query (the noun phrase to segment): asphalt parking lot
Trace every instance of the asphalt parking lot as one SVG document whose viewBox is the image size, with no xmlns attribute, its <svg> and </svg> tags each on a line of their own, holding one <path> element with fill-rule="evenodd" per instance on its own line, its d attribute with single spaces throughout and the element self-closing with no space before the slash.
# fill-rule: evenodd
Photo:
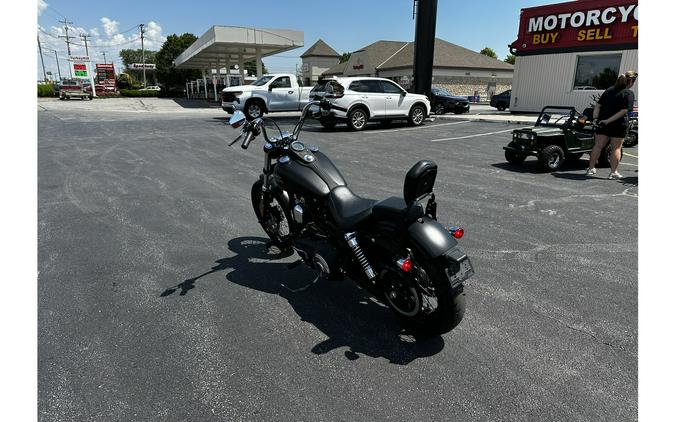
<svg viewBox="0 0 675 422">
<path fill-rule="evenodd" d="M 441 223 L 462 226 L 467 232 L 461 241 L 477 272 L 467 285 L 467 313 L 458 328 L 443 336 L 419 340 L 402 332 L 391 312 L 349 282 L 322 281 L 307 291 L 294 294 L 280 285 L 300 286 L 315 278 L 305 267 L 286 268 L 297 258 L 266 253 L 264 235 L 251 210 L 249 192 L 263 165 L 262 145 L 257 139 L 249 150 L 225 146 L 237 133 L 226 125 L 225 113 L 217 109 L 164 113 L 160 110 L 99 111 L 94 100 L 89 107 L 50 102 L 38 108 L 38 410 L 41 420 L 193 420 L 197 421 L 246 420 L 408 420 L 541 421 L 636 420 L 638 401 L 638 148 L 628 148 L 620 169 L 625 180 L 607 181 L 608 169 L 599 169 L 596 178 L 584 177 L 585 160 L 554 173 L 540 172 L 532 158 L 520 169 L 507 164 L 502 151 L 515 124 L 439 119 L 414 129 L 397 123 L 386 129 L 374 123 L 361 133 L 349 132 L 343 125 L 330 132 L 309 121 L 302 137 L 331 157 L 357 193 L 374 199 L 401 194 L 405 173 L 417 160 L 431 158 L 440 166 L 435 188 Z M 278 123 L 290 130 L 293 119 L 281 118 Z"/>
</svg>

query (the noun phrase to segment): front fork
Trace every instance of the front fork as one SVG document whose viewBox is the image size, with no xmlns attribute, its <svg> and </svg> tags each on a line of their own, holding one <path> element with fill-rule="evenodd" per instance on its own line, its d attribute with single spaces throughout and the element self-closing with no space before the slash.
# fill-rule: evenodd
<svg viewBox="0 0 675 422">
<path fill-rule="evenodd" d="M 263 184 L 262 189 L 263 193 L 269 192 L 270 188 L 270 176 L 272 172 L 272 166 L 270 152 L 271 148 L 269 148 L 265 144 L 265 160 L 263 170 L 262 178 Z"/>
</svg>

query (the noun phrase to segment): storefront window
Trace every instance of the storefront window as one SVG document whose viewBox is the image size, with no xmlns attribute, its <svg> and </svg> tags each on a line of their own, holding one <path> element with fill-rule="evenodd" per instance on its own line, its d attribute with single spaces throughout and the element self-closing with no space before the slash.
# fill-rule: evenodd
<svg viewBox="0 0 675 422">
<path fill-rule="evenodd" d="M 603 90 L 614 85 L 618 76 L 621 60 L 621 54 L 613 54 L 609 55 L 578 56 L 573 90 Z"/>
</svg>

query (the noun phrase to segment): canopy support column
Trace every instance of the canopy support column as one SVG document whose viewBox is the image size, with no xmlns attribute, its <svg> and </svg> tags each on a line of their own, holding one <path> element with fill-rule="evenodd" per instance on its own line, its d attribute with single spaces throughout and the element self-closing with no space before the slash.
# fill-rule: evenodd
<svg viewBox="0 0 675 422">
<path fill-rule="evenodd" d="M 245 84 L 244 81 L 244 77 L 245 79 L 244 73 L 243 58 L 240 54 L 238 63 L 239 63 L 240 84 L 241 85 L 243 86 Z"/>
<path fill-rule="evenodd" d="M 263 70 L 261 56 L 261 50 L 260 48 L 256 48 L 256 77 L 259 78 L 263 76 Z"/>
</svg>

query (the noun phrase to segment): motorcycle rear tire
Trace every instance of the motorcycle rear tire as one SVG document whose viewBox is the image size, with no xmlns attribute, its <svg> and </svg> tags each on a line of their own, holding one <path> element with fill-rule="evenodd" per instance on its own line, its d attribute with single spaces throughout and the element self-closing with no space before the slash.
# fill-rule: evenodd
<svg viewBox="0 0 675 422">
<path fill-rule="evenodd" d="M 423 252 L 413 249 L 415 266 L 423 269 L 427 276 L 429 281 L 435 292 L 435 296 L 438 302 L 436 309 L 429 313 L 424 312 L 421 307 L 413 314 L 403 312 L 393 305 L 388 292 L 384 292 L 387 303 L 390 308 L 404 324 L 414 332 L 421 335 L 430 336 L 443 334 L 452 330 L 462 321 L 465 311 L 465 294 L 462 286 L 453 289 L 445 273 L 445 267 L 440 263 L 433 264 L 433 260 L 429 259 Z M 420 294 L 419 284 L 415 283 L 415 290 Z"/>
<path fill-rule="evenodd" d="M 291 246 L 291 235 L 294 225 L 289 207 L 284 197 L 277 192 L 269 192 L 264 194 L 262 190 L 263 183 L 261 179 L 252 185 L 251 194 L 251 199 L 253 208 L 259 223 L 274 245 L 278 246 L 282 250 L 288 250 Z M 282 223 L 286 220 L 286 230 L 282 230 Z M 267 199 L 262 198 L 266 195 Z"/>
</svg>

